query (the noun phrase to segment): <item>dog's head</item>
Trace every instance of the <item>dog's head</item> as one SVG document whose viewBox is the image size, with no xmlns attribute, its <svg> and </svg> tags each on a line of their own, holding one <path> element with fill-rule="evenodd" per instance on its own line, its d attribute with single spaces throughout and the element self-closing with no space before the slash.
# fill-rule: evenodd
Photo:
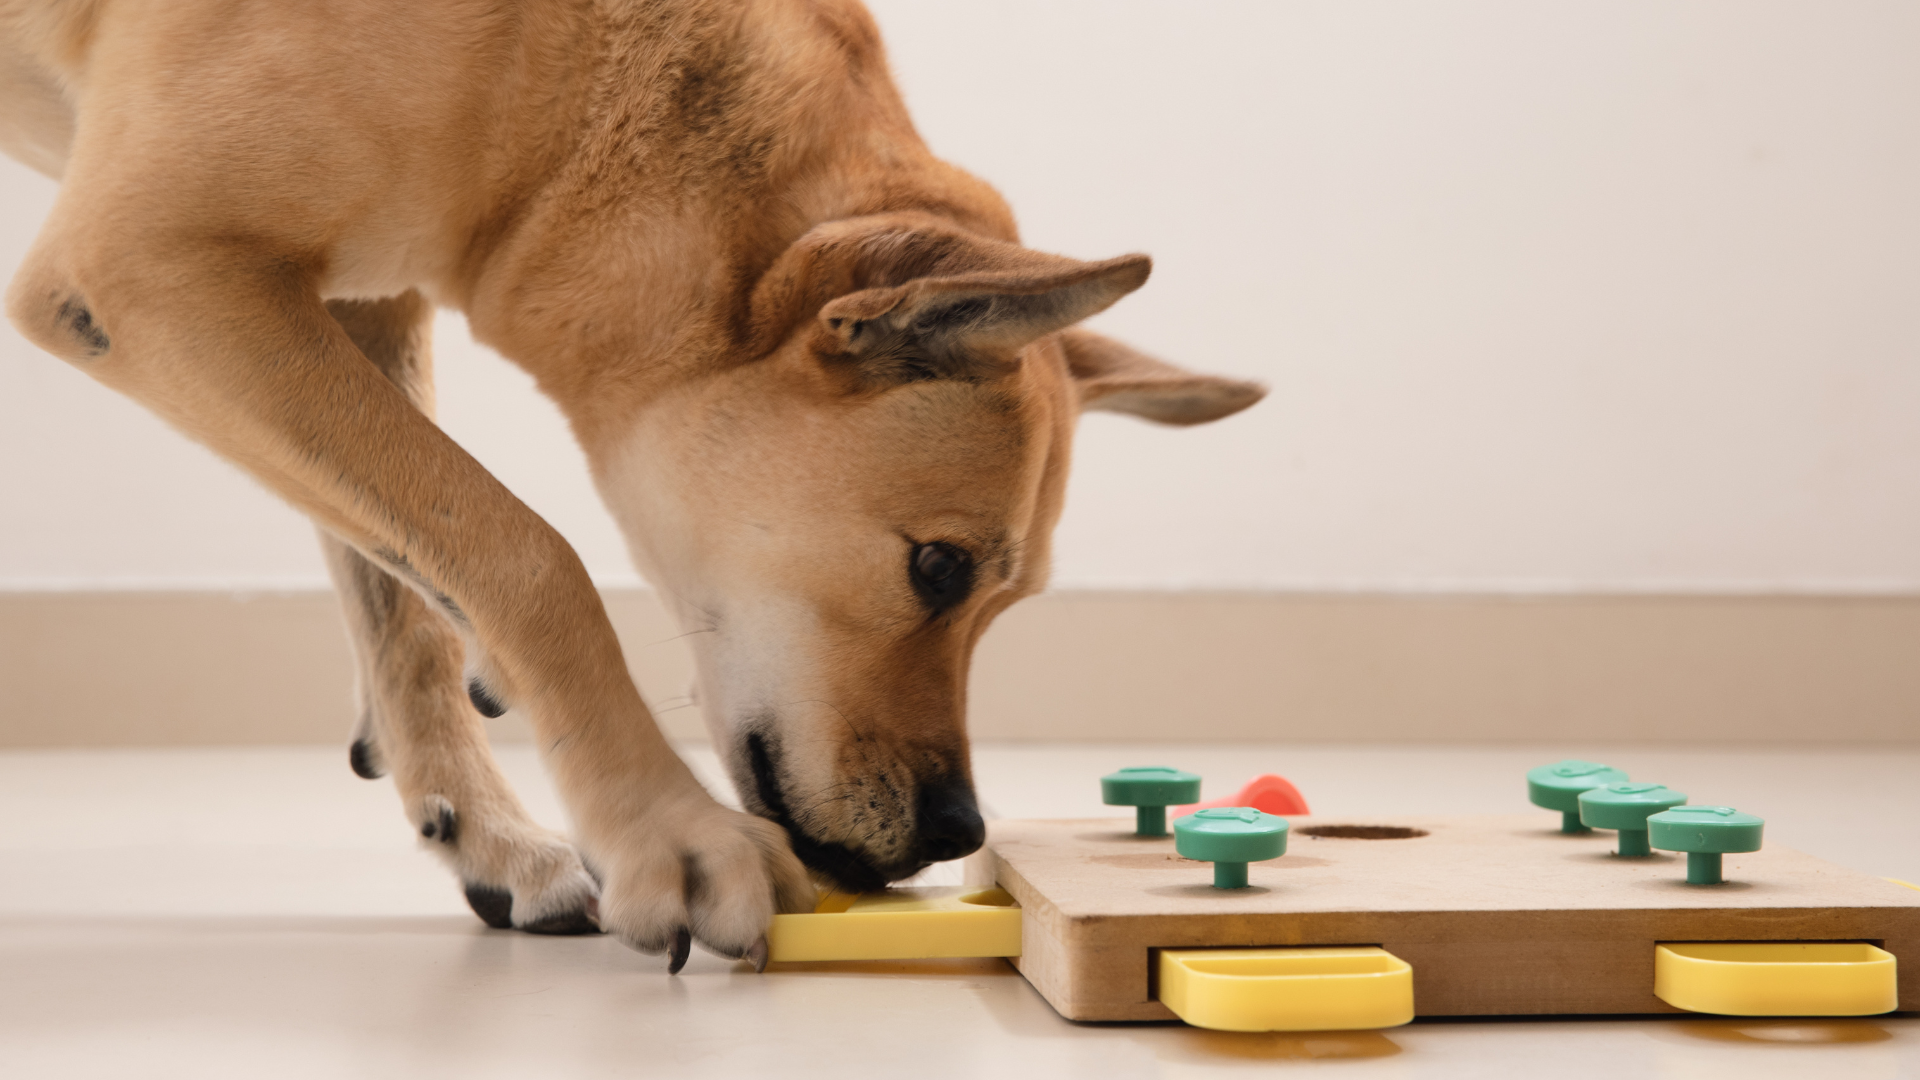
<svg viewBox="0 0 1920 1080">
<path fill-rule="evenodd" d="M 1250 405 L 1264 392 L 1253 384 L 1187 373 L 1073 325 L 1143 284 L 1151 266 L 1144 255 L 1088 263 L 1031 251 L 911 214 L 822 225 L 791 247 L 758 283 L 745 324 L 748 361 L 721 365 L 649 404 L 618 453 L 600 462 L 599 479 L 645 571 L 679 616 L 695 650 L 705 719 L 748 808 L 785 825 L 802 860 L 845 887 L 867 890 L 976 849 L 985 832 L 972 789 L 964 717 L 970 653 L 987 624 L 1013 601 L 1040 590 L 1048 576 L 1051 532 L 1061 511 L 1072 430 L 1081 409 L 1110 409 L 1178 425 L 1214 420 Z"/>
</svg>

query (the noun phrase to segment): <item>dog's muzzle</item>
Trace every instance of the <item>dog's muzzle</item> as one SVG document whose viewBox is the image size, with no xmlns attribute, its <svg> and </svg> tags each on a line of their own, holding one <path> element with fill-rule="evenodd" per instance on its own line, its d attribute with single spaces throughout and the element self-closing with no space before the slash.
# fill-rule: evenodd
<svg viewBox="0 0 1920 1080">
<path fill-rule="evenodd" d="M 907 857 L 884 864 L 875 863 L 869 855 L 841 842 L 818 840 L 796 824 L 789 811 L 785 792 L 779 780 L 775 749 L 763 735 L 752 732 L 745 741 L 759 813 L 785 828 L 795 854 L 805 865 L 830 877 L 842 889 L 852 892 L 878 891 L 889 883 L 912 876 L 932 863 L 961 858 L 979 849 L 985 838 L 985 826 L 971 785 L 966 779 L 949 777 L 920 782 L 916 793 L 912 843 Z"/>
</svg>

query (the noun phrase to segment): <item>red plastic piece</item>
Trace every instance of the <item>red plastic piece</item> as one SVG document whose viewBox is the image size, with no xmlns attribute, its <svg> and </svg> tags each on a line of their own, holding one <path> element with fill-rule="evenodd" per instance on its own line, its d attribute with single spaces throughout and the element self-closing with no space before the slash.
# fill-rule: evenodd
<svg viewBox="0 0 1920 1080">
<path fill-rule="evenodd" d="M 1221 807 L 1251 807 L 1272 815 L 1305 815 L 1311 813 L 1304 797 L 1293 784 L 1279 775 L 1265 774 L 1251 780 L 1234 795 L 1192 805 L 1168 808 L 1168 820 L 1191 814 L 1198 810 Z"/>
</svg>

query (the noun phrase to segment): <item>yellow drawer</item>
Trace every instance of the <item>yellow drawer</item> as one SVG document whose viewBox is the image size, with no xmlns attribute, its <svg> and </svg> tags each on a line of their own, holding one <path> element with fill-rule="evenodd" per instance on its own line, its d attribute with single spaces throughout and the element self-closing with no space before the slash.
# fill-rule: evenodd
<svg viewBox="0 0 1920 1080">
<path fill-rule="evenodd" d="M 997 888 L 955 887 L 947 888 L 907 888 L 862 895 L 831 893 L 822 898 L 813 913 L 776 915 L 768 934 L 769 959 L 778 962 L 880 960 L 1019 956 L 1021 951 L 1021 911 L 1009 894 Z"/>
<path fill-rule="evenodd" d="M 1224 949 L 1163 949 L 1158 956 L 1158 999 L 1187 1023 L 1204 1028 L 1232 1031 L 1295 1031 L 1369 1029 L 1405 1024 L 1414 1018 L 1412 969 L 1406 962 L 1378 947 L 1299 947 Z"/>
<path fill-rule="evenodd" d="M 1868 943 L 1661 943 L 1655 948 L 1655 995 L 1675 1007 L 1701 1013 L 1742 1016 L 1860 1016 L 1890 1012 L 1898 1006 L 1895 956 Z"/>
</svg>

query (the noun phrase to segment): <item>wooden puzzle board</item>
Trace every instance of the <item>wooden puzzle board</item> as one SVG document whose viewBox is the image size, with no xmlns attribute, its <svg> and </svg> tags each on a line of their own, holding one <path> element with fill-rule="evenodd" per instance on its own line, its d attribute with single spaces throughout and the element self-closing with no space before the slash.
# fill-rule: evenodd
<svg viewBox="0 0 1920 1080">
<path fill-rule="evenodd" d="M 967 863 L 969 884 L 998 884 L 1024 909 L 1020 970 L 1062 1015 L 1073 1020 L 1168 1020 L 1176 1017 L 1155 998 L 1153 951 L 1158 948 L 1376 944 L 1413 965 L 1418 1015 L 1531 1015 L 1677 1012 L 1652 994 L 1654 945 L 1661 941 L 1871 941 L 1897 955 L 1902 1007 L 1920 1006 L 1920 892 L 1780 847 L 1725 858 L 1725 885 L 1687 886 L 1682 854 L 1623 860 L 1611 855 L 1615 833 L 1563 836 L 1556 813 L 1511 816 L 1359 819 L 1293 817 L 1287 856 L 1250 866 L 1250 889 L 1213 890 L 1210 865 L 1178 858 L 1172 840 L 1135 838 L 1131 820 L 993 821 L 986 846 Z M 1403 839 L 1343 839 L 1310 835 L 1315 828 L 1358 825 L 1421 830 L 1425 836 Z"/>
</svg>

